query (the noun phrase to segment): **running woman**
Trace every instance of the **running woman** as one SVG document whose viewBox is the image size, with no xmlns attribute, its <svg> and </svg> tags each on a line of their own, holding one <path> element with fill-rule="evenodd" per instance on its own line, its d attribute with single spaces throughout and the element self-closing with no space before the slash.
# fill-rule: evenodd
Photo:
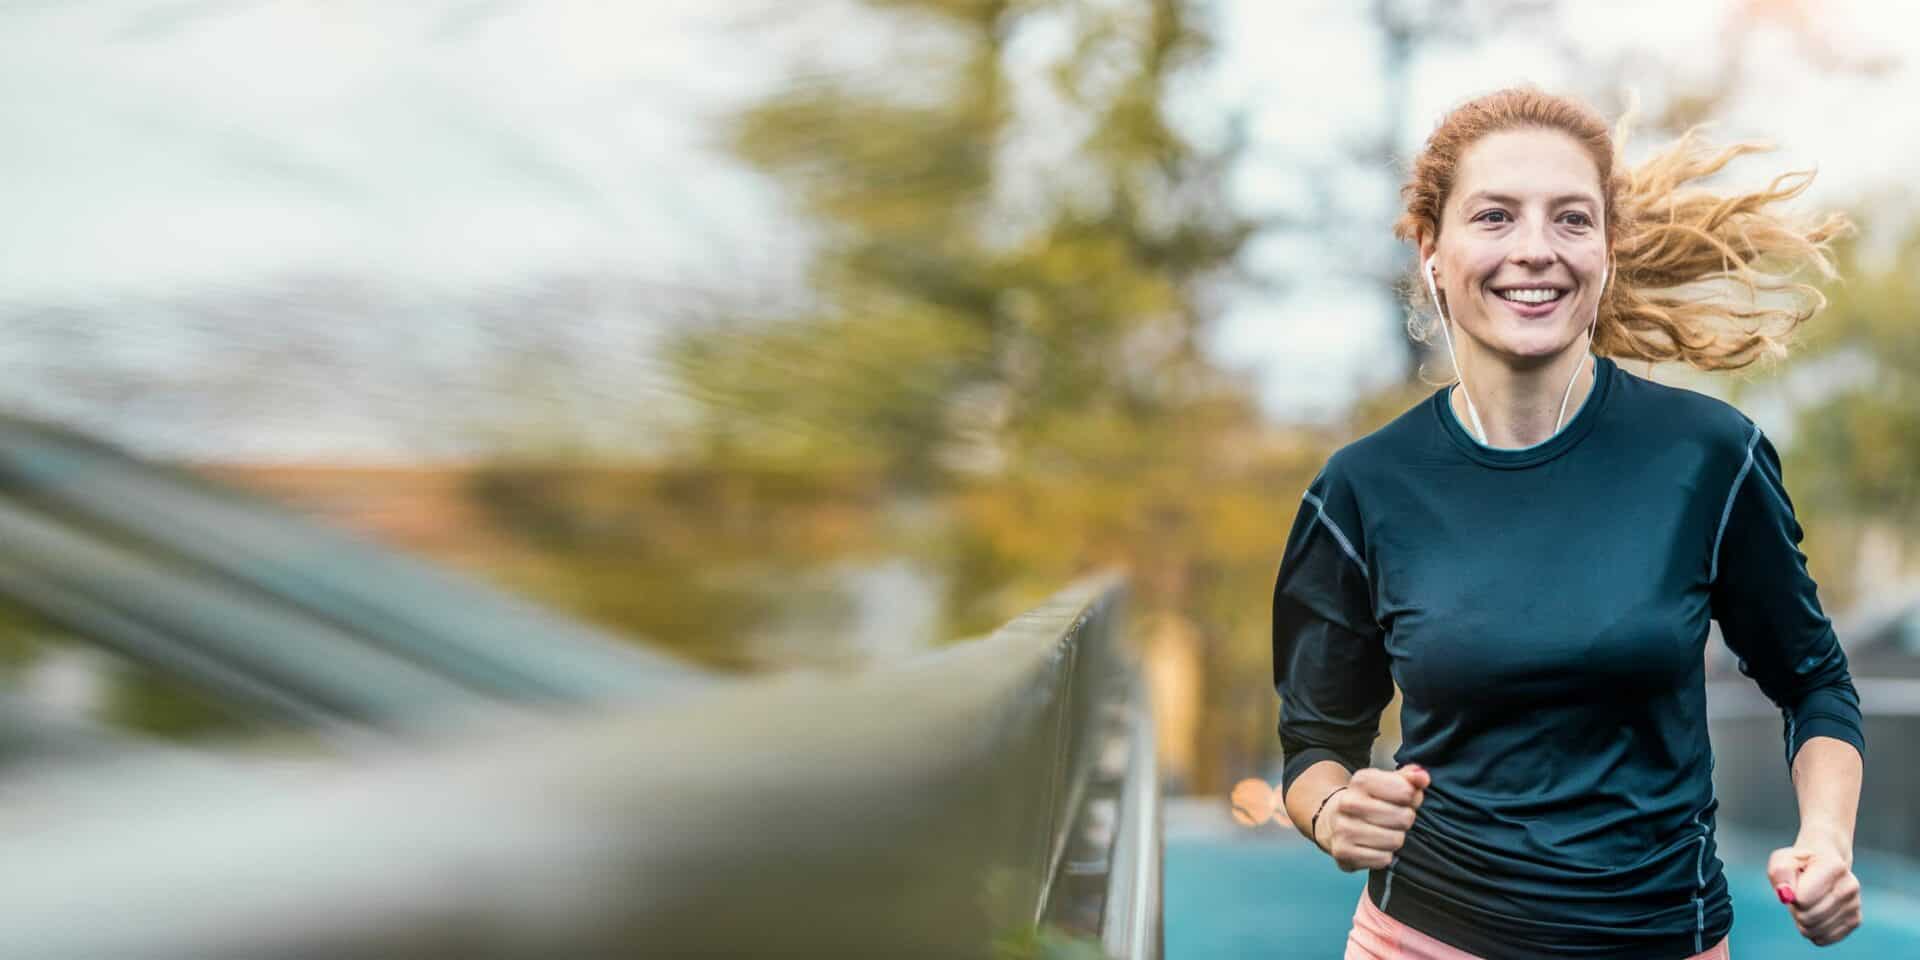
<svg viewBox="0 0 1920 960">
<path fill-rule="evenodd" d="M 1833 274 L 1828 242 L 1849 227 L 1840 215 L 1802 222 L 1776 209 L 1806 189 L 1812 174 L 1785 175 L 1760 192 L 1719 195 L 1694 184 L 1761 145 L 1709 149 L 1691 132 L 1635 169 L 1624 169 L 1605 121 L 1580 103 L 1525 87 L 1475 98 L 1446 115 L 1413 163 L 1395 233 L 1419 250 L 1410 292 L 1444 340 L 1458 378 L 1384 427 L 1335 451 L 1305 492 L 1278 571 L 1271 615 L 1285 807 L 1292 822 L 1347 871 L 1369 871 L 1345 950 L 1348 959 L 1725 958 L 1733 914 L 1718 849 L 1703 675 L 1709 620 L 1716 620 L 1741 669 L 1784 713 L 1784 759 L 1799 799 L 1799 835 L 1771 856 L 1766 872 L 1801 933 L 1816 945 L 1840 941 L 1862 921 L 1851 847 L 1865 751 L 1859 703 L 1844 654 L 1815 594 L 1775 447 L 1754 423 L 1728 403 L 1628 373 L 1614 358 L 1730 371 L 1774 355 L 1825 300 L 1795 273 Z M 1403 695 L 1396 770 L 1369 769 L 1369 748 L 1396 684 Z"/>
</svg>

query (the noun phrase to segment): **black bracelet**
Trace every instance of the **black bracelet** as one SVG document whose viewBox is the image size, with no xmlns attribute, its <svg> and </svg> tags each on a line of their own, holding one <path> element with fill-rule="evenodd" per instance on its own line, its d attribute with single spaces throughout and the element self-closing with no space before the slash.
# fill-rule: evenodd
<svg viewBox="0 0 1920 960">
<path fill-rule="evenodd" d="M 1326 795 L 1310 820 L 1310 839 L 1318 848 L 1317 829 L 1317 822 L 1328 801 L 1337 793 L 1348 788 L 1344 785 Z"/>
</svg>

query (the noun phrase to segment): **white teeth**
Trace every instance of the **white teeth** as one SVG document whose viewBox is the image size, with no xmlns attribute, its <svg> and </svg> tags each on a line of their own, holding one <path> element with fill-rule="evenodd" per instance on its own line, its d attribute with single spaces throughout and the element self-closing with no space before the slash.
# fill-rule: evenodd
<svg viewBox="0 0 1920 960">
<path fill-rule="evenodd" d="M 1531 288 L 1527 289 L 1514 289 L 1500 292 L 1500 296 L 1506 299 L 1519 302 L 1535 304 L 1549 302 L 1558 299 L 1561 295 L 1561 291 L 1550 288 Z"/>
</svg>

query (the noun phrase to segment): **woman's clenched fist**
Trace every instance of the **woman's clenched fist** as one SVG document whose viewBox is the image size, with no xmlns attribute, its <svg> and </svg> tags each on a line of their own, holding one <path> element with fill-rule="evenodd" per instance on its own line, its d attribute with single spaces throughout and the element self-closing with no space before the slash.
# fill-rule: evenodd
<svg viewBox="0 0 1920 960">
<path fill-rule="evenodd" d="M 1314 826 L 1314 841 L 1329 852 L 1340 869 L 1348 872 L 1387 867 L 1404 842 L 1406 831 L 1411 827 L 1431 777 L 1421 766 L 1410 764 L 1396 770 L 1362 769 L 1353 775 L 1347 788 L 1331 796 Z"/>
</svg>

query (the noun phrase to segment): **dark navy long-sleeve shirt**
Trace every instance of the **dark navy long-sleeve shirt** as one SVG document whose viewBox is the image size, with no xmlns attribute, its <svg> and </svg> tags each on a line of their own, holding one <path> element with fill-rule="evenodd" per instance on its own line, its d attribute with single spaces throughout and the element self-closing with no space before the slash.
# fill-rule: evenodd
<svg viewBox="0 0 1920 960">
<path fill-rule="evenodd" d="M 1859 705 L 1844 655 L 1818 601 L 1775 449 L 1748 417 L 1716 398 L 1632 376 L 1600 357 L 1592 391 L 1562 430 L 1531 448 L 1483 446 L 1454 417 L 1444 388 L 1381 429 L 1336 451 L 1307 489 L 1284 550 L 1273 599 L 1273 653 L 1286 786 L 1320 760 L 1363 768 L 1395 684 L 1402 691 L 1400 764 L 1420 763 L 1432 774 L 1424 802 L 1391 866 L 1371 871 L 1367 889 L 1382 910 L 1411 927 L 1490 960 L 1547 956 L 1683 958 L 1717 942 L 1730 928 L 1733 914 L 1714 839 L 1716 803 L 1704 695 L 1704 651 L 1712 618 L 1746 674 L 1783 712 L 1786 763 L 1813 736 L 1837 737 L 1864 753 Z"/>
</svg>

